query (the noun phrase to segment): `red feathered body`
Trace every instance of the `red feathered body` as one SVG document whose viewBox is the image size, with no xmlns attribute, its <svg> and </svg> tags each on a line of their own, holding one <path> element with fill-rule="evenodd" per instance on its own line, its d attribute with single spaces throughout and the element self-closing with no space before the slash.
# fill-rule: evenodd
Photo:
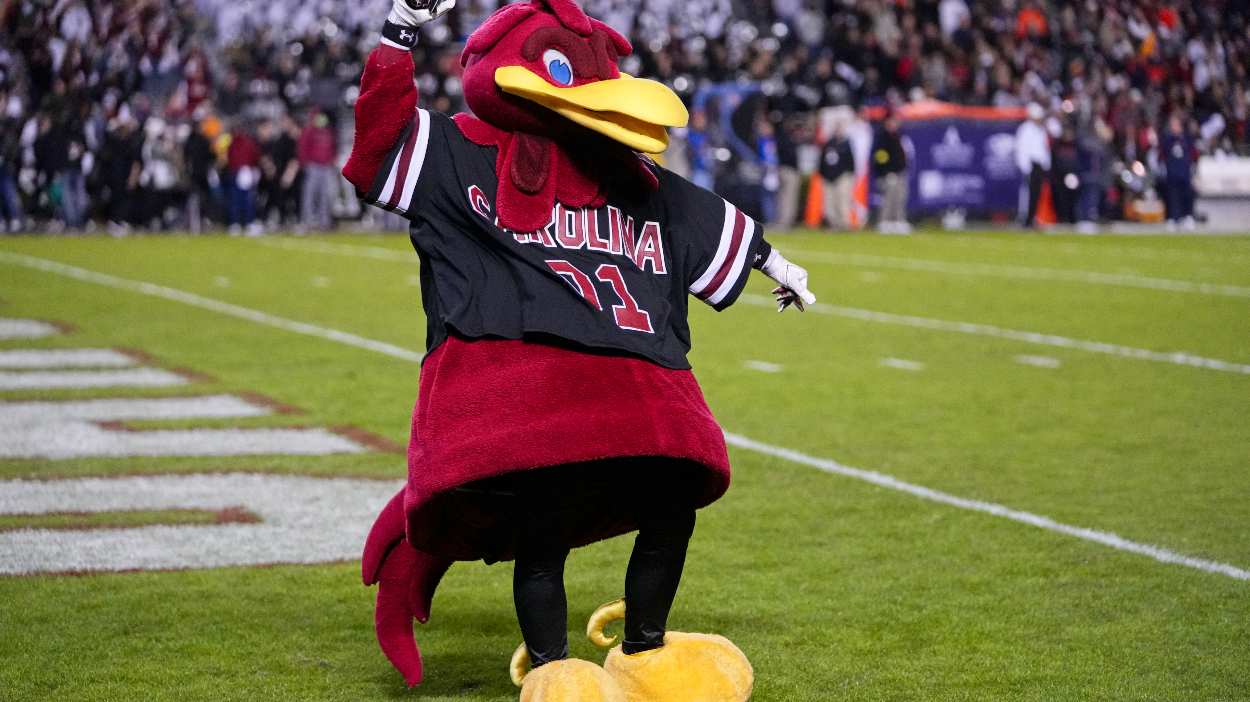
<svg viewBox="0 0 1250 702">
<path fill-rule="evenodd" d="M 455 560 L 511 558 L 508 527 L 490 516 L 491 527 L 469 527 L 455 511 L 474 508 L 455 492 L 467 483 L 531 468 L 623 456 L 663 456 L 689 459 L 705 469 L 704 505 L 716 500 L 728 488 L 730 472 L 724 439 L 690 370 L 671 370 L 640 359 L 575 351 L 527 341 L 463 340 L 453 335 L 424 361 L 409 450 L 409 483 L 404 503 L 408 540 L 415 546 Z M 366 192 L 411 116 L 417 99 L 408 54 L 383 47 L 370 56 L 356 108 L 357 132 L 353 152 L 343 174 L 362 192 Z M 595 198 L 569 156 L 552 144 L 552 197 L 571 208 L 592 204 Z M 500 146 L 501 158 L 516 135 L 463 115 L 455 120 L 468 139 L 477 144 Z M 629 531 L 635 527 L 623 516 L 609 524 L 589 525 L 578 546 Z M 365 579 L 372 583 L 387 544 L 371 538 L 372 554 L 366 556 Z M 497 166 L 502 186 L 509 171 Z M 545 225 L 550 218 L 550 208 L 541 214 Z M 500 213 L 508 204 L 501 197 Z"/>
</svg>

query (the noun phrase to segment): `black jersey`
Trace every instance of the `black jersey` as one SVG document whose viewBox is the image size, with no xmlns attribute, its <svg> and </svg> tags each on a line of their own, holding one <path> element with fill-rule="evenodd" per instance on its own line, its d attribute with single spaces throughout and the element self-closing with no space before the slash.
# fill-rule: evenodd
<svg viewBox="0 0 1250 702">
<path fill-rule="evenodd" d="M 720 311 L 737 300 L 756 261 L 770 252 L 759 225 L 725 200 L 657 166 L 651 166 L 660 183 L 658 190 L 628 199 L 609 197 L 603 207 L 572 210 L 556 203 L 549 225 L 537 232 L 515 232 L 502 227 L 495 215 L 497 147 L 476 145 L 447 116 L 420 109 L 383 164 L 365 201 L 411 219 L 411 239 L 420 257 L 423 303 L 427 319 L 427 350 L 432 351 L 445 341 L 450 330 L 466 338 L 518 339 L 553 336 L 588 349 L 638 356 L 670 369 L 689 369 L 690 334 L 687 319 L 689 293 Z"/>
</svg>

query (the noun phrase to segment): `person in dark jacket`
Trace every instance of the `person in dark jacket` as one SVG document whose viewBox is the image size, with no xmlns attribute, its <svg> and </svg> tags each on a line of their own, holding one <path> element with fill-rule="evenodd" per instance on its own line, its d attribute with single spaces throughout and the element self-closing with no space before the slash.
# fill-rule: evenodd
<svg viewBox="0 0 1250 702">
<path fill-rule="evenodd" d="M 142 133 L 137 131 L 135 122 L 128 113 L 113 119 L 105 138 L 101 158 L 101 180 L 107 194 L 110 232 L 116 235 L 125 235 L 138 214 L 140 176 L 142 168 Z"/>
<path fill-rule="evenodd" d="M 267 121 L 263 123 L 260 131 L 261 147 L 264 154 L 262 161 L 262 187 L 265 193 L 264 219 L 271 222 L 275 220 L 279 224 L 289 221 L 298 214 L 295 182 L 301 168 L 297 156 L 297 141 L 301 131 L 288 114 L 283 119 L 281 127 L 275 129 L 273 124 Z"/>
<path fill-rule="evenodd" d="M 1174 114 L 1170 117 L 1168 128 L 1160 139 L 1160 158 L 1166 170 L 1165 183 L 1167 219 L 1169 229 L 1176 229 L 1178 221 L 1182 223 L 1185 229 L 1192 231 L 1195 227 L 1193 212 L 1195 193 L 1192 180 L 1195 145 L 1194 139 L 1185 130 L 1180 114 Z"/>
<path fill-rule="evenodd" d="M 189 194 L 187 206 L 187 217 L 190 230 L 197 235 L 201 232 L 205 215 L 204 209 L 213 202 L 213 191 L 220 187 L 220 177 L 217 171 L 217 158 L 209 137 L 205 132 L 207 125 L 202 119 L 188 137 L 183 147 L 184 164 L 189 185 Z"/>
<path fill-rule="evenodd" d="M 872 149 L 872 164 L 876 177 L 881 181 L 883 198 L 878 229 L 883 234 L 910 234 L 911 227 L 907 220 L 907 203 L 909 195 L 907 176 L 908 159 L 905 151 L 900 132 L 900 123 L 897 117 L 892 114 L 885 119 L 882 131 L 876 135 Z"/>
<path fill-rule="evenodd" d="M 819 169 L 824 191 L 824 215 L 829 227 L 836 231 L 850 229 L 850 212 L 854 183 L 854 161 L 849 139 L 845 135 L 843 125 L 838 123 L 823 147 Z"/>
<path fill-rule="evenodd" d="M 1078 173 L 1080 169 L 1080 156 L 1075 134 L 1071 127 L 1065 126 L 1060 136 L 1052 146 L 1052 165 L 1050 176 L 1053 201 L 1058 222 L 1072 224 L 1076 222 L 1076 210 L 1077 196 L 1080 180 Z"/>
<path fill-rule="evenodd" d="M 82 160 L 85 150 L 81 130 L 73 130 L 69 124 L 56 122 L 50 114 L 44 113 L 38 119 L 39 134 L 33 145 L 35 160 L 46 180 L 59 217 L 65 226 L 71 229 L 79 229 L 84 225 L 87 207 L 87 196 L 82 165 Z"/>
<path fill-rule="evenodd" d="M 777 194 L 777 211 L 776 226 L 783 230 L 793 228 L 798 218 L 801 177 L 798 168 L 798 147 L 795 135 L 796 125 L 793 118 L 788 118 L 782 120 L 776 132 L 776 146 L 777 150 L 779 187 Z"/>
</svg>

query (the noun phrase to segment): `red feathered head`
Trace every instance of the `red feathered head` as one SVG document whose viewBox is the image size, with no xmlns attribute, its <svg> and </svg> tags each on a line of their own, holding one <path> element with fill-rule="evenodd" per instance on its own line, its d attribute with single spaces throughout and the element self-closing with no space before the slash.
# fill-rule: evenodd
<svg viewBox="0 0 1250 702">
<path fill-rule="evenodd" d="M 610 137 L 642 152 L 657 153 L 668 145 L 664 126 L 685 126 L 688 116 L 680 100 L 663 84 L 622 76 L 616 63 L 633 51 L 628 41 L 610 27 L 587 16 L 573 0 L 533 0 L 528 3 L 509 5 L 496 12 L 469 38 L 463 56 L 465 100 L 478 118 L 506 131 L 557 137 L 570 129 L 567 119 Z"/>
</svg>

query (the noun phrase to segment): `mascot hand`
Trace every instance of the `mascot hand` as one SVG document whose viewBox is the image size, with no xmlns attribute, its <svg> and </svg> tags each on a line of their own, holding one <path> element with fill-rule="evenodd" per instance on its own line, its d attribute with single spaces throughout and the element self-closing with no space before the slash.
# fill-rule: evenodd
<svg viewBox="0 0 1250 702">
<path fill-rule="evenodd" d="M 431 21 L 440 17 L 454 7 L 456 0 L 394 0 L 393 6 L 387 21 L 395 24 L 411 27 L 420 27 Z"/>
<path fill-rule="evenodd" d="M 779 313 L 791 304 L 795 304 L 800 311 L 804 311 L 804 303 L 811 304 L 816 303 L 816 297 L 807 288 L 808 274 L 806 270 L 786 260 L 778 251 L 774 249 L 768 260 L 760 270 L 780 285 L 773 293 L 778 295 Z"/>
</svg>

